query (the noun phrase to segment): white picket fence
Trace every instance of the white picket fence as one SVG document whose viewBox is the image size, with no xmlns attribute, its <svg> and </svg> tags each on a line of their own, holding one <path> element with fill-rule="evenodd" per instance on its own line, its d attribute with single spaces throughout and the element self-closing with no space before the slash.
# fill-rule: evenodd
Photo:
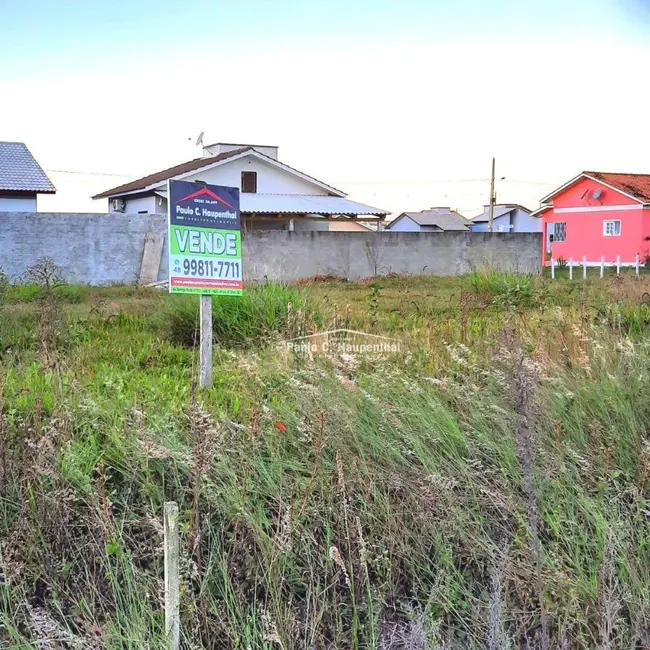
<svg viewBox="0 0 650 650">
<path fill-rule="evenodd" d="M 587 279 L 587 270 L 588 266 L 599 268 L 592 263 L 588 264 L 586 256 L 576 264 L 572 258 L 568 259 L 567 266 L 569 273 L 569 279 L 573 280 L 574 270 L 574 266 L 582 267 L 582 278 Z M 606 263 L 604 257 L 602 257 L 599 267 L 600 271 L 600 278 L 604 277 L 605 268 L 607 267 L 611 268 L 615 266 L 617 275 L 620 275 L 622 266 L 620 254 L 619 256 L 618 254 L 616 263 Z M 634 263 L 636 277 L 638 278 L 640 274 L 640 255 L 637 253 L 635 264 Z M 553 258 L 551 260 L 551 278 L 555 280 L 557 261 Z"/>
</svg>

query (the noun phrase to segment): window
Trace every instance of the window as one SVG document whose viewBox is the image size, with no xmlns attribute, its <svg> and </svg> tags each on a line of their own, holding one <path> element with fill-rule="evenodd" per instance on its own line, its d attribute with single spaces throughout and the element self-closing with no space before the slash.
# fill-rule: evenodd
<svg viewBox="0 0 650 650">
<path fill-rule="evenodd" d="M 621 236 L 621 220 L 604 220 L 603 223 L 603 236 Z"/>
<path fill-rule="evenodd" d="M 553 242 L 564 242 L 566 239 L 566 222 L 550 223 L 549 226 L 553 227 L 550 231 L 550 235 Z"/>
<path fill-rule="evenodd" d="M 257 172 L 251 171 L 243 171 L 241 174 L 241 189 L 242 193 L 257 193 Z"/>
</svg>

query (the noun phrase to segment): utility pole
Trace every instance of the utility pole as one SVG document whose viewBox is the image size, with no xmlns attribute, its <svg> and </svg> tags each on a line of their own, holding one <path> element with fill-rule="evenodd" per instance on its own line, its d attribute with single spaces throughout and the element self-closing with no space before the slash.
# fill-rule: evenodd
<svg viewBox="0 0 650 650">
<path fill-rule="evenodd" d="M 495 159 L 493 156 L 492 160 L 491 181 L 490 189 L 489 206 L 489 232 L 493 232 L 494 222 L 494 202 L 495 180 Z"/>
</svg>

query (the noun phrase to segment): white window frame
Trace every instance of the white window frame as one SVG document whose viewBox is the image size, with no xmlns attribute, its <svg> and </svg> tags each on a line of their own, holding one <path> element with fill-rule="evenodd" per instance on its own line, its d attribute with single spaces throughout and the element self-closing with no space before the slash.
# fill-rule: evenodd
<svg viewBox="0 0 650 650">
<path fill-rule="evenodd" d="M 613 220 L 609 219 L 603 221 L 603 237 L 612 237 L 621 236 L 622 226 L 621 220 Z M 611 225 L 611 233 L 609 230 Z"/>
<path fill-rule="evenodd" d="M 553 228 L 553 243 L 566 241 L 566 222 L 552 222 Z M 558 237 L 558 233 L 556 227 L 557 225 L 563 226 L 562 231 L 563 236 L 560 240 Z"/>
</svg>

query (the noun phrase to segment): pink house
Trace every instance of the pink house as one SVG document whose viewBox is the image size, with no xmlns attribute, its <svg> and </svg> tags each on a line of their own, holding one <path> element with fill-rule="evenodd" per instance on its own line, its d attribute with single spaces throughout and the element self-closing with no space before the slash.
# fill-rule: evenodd
<svg viewBox="0 0 650 650">
<path fill-rule="evenodd" d="M 607 264 L 616 262 L 619 255 L 622 264 L 634 264 L 638 253 L 643 263 L 646 255 L 650 256 L 650 174 L 634 174 L 583 172 L 541 200 L 541 208 L 532 214 L 542 216 L 544 254 L 548 260 L 562 258 L 580 263 L 585 257 L 589 265 L 600 264 L 603 257 Z"/>
</svg>

